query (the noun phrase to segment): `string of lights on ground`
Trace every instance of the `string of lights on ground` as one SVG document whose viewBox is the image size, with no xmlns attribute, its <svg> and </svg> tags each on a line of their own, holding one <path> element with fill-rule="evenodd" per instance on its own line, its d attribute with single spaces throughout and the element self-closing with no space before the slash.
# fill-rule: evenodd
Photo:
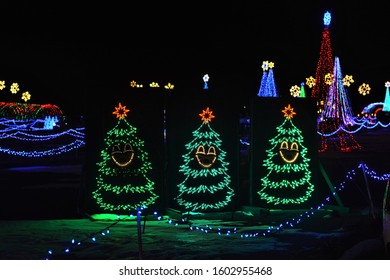
<svg viewBox="0 0 390 280">
<path fill-rule="evenodd" d="M 371 170 L 365 163 L 361 162 L 357 167 L 347 172 L 343 181 L 338 186 L 334 187 L 334 192 L 323 200 L 319 205 L 311 207 L 307 210 L 303 210 L 300 214 L 281 223 L 277 226 L 260 226 L 262 229 L 254 229 L 249 232 L 240 232 L 240 229 L 236 227 L 232 228 L 216 227 L 205 225 L 196 225 L 184 218 L 181 220 L 175 220 L 165 216 L 158 215 L 158 213 L 154 211 L 153 215 L 157 221 L 163 222 L 176 228 L 183 226 L 187 228 L 191 231 L 198 231 L 205 234 L 216 234 L 222 237 L 238 236 L 240 238 L 249 238 L 270 237 L 273 235 L 285 230 L 292 229 L 303 221 L 308 220 L 321 210 L 331 203 L 333 198 L 347 187 L 347 183 L 354 179 L 359 168 L 366 176 L 372 179 L 385 182 L 390 180 L 390 173 L 378 174 L 375 170 Z M 112 230 L 118 223 L 128 221 L 136 221 L 142 215 L 143 209 L 139 209 L 135 214 L 131 214 L 127 216 L 123 216 L 117 215 L 114 222 L 98 231 L 90 233 L 83 239 L 71 238 L 68 246 L 67 246 L 61 251 L 56 251 L 52 249 L 49 249 L 45 258 L 47 260 L 53 259 L 55 255 L 70 254 L 76 247 L 80 248 L 85 243 L 90 242 L 95 243 L 112 232 Z"/>
</svg>

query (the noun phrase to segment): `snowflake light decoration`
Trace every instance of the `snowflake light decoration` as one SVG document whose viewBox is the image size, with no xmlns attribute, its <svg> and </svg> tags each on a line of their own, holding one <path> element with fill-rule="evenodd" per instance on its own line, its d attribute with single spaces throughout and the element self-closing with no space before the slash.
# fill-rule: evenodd
<svg viewBox="0 0 390 280">
<path fill-rule="evenodd" d="M 316 80 L 313 76 L 309 76 L 311 77 L 306 78 L 306 85 L 310 87 L 308 88 L 311 88 L 315 85 L 316 81 Z"/>
<path fill-rule="evenodd" d="M 299 97 L 300 95 L 300 87 L 296 85 L 295 85 L 290 88 L 290 92 L 293 97 Z"/>
<path fill-rule="evenodd" d="M 274 62 L 269 62 L 268 64 L 268 68 L 272 69 L 272 67 L 273 69 L 275 65 Z"/>
<path fill-rule="evenodd" d="M 388 80 L 385 84 L 385 87 L 388 88 L 390 87 L 390 82 Z"/>
<path fill-rule="evenodd" d="M 350 87 L 348 86 L 352 85 L 350 84 L 354 82 L 353 77 L 351 75 L 347 75 L 341 80 L 343 81 L 343 85 Z"/>
<path fill-rule="evenodd" d="M 31 99 L 31 94 L 27 91 L 23 93 L 22 92 L 22 97 L 20 98 L 26 102 Z"/>
<path fill-rule="evenodd" d="M 369 84 L 362 83 L 364 84 L 360 85 L 358 89 L 359 93 L 363 95 L 364 96 L 369 94 L 371 89 L 369 85 Z"/>
<path fill-rule="evenodd" d="M 267 61 L 263 61 L 262 66 L 261 66 L 263 70 L 263 71 L 267 71 L 269 67 L 269 62 Z"/>
<path fill-rule="evenodd" d="M 0 81 L 0 90 L 3 90 L 6 86 L 5 85 L 5 81 Z"/>
<path fill-rule="evenodd" d="M 333 81 L 334 75 L 330 73 L 327 73 L 325 76 L 325 83 L 329 85 L 331 85 Z"/>
<path fill-rule="evenodd" d="M 16 94 L 19 90 L 19 86 L 18 83 L 12 83 L 11 88 L 10 86 L 10 90 L 12 94 Z"/>
<path fill-rule="evenodd" d="M 330 25 L 331 21 L 331 14 L 328 10 L 324 15 L 323 20 L 325 26 L 328 27 Z"/>
<path fill-rule="evenodd" d="M 163 87 L 166 89 L 174 90 L 172 89 L 174 89 L 174 85 L 170 83 L 169 83 Z"/>
</svg>

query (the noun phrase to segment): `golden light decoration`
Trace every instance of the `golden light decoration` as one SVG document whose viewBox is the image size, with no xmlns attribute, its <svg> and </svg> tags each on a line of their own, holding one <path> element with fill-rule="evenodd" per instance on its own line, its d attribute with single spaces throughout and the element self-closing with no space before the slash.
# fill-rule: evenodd
<svg viewBox="0 0 390 280">
<path fill-rule="evenodd" d="M 202 111 L 203 112 L 198 115 L 202 118 L 201 119 L 204 123 L 205 124 L 209 123 L 211 120 L 211 119 L 215 117 L 212 113 L 214 112 L 212 111 L 211 110 L 210 112 L 209 107 L 207 107 L 206 110 L 202 110 Z"/>
<path fill-rule="evenodd" d="M 6 86 L 5 85 L 5 81 L 0 81 L 0 90 L 3 90 Z"/>
<path fill-rule="evenodd" d="M 290 92 L 293 97 L 299 97 L 300 95 L 300 87 L 296 85 L 295 85 L 290 88 Z"/>
<path fill-rule="evenodd" d="M 131 144 L 130 143 L 126 143 L 122 148 L 119 144 L 117 144 L 112 147 L 111 158 L 115 164 L 119 167 L 126 167 L 132 163 L 134 156 L 134 151 Z"/>
<path fill-rule="evenodd" d="M 348 86 L 352 85 L 350 84 L 354 82 L 353 77 L 351 75 L 347 75 L 341 80 L 343 81 L 343 85 L 350 87 Z"/>
<path fill-rule="evenodd" d="M 130 83 L 130 86 L 134 88 L 135 86 L 136 88 L 137 84 L 133 79 Z"/>
<path fill-rule="evenodd" d="M 115 111 L 112 113 L 117 116 L 116 117 L 120 119 L 124 119 L 127 115 L 127 113 L 131 110 L 127 109 L 126 110 L 126 106 L 122 106 L 120 102 L 118 105 L 118 107 L 115 107 Z"/>
<path fill-rule="evenodd" d="M 289 103 L 288 106 L 284 108 L 285 109 L 281 111 L 284 113 L 284 117 L 286 117 L 288 119 L 294 118 L 292 117 L 297 113 L 295 113 L 293 108 L 292 108 Z"/>
<path fill-rule="evenodd" d="M 306 78 L 306 85 L 310 86 L 308 87 L 310 88 L 314 87 L 316 82 L 316 79 L 312 76 L 308 77 L 310 78 Z"/>
<path fill-rule="evenodd" d="M 325 83 L 329 85 L 331 85 L 333 81 L 334 75 L 330 73 L 327 73 L 325 76 Z"/>
<path fill-rule="evenodd" d="M 163 87 L 166 89 L 170 89 L 171 91 L 174 87 L 174 85 L 170 83 L 169 83 Z"/>
<path fill-rule="evenodd" d="M 363 83 L 363 84 L 359 86 L 358 91 L 358 92 L 364 96 L 369 94 L 371 89 L 369 85 L 370 84 Z"/>
<path fill-rule="evenodd" d="M 263 70 L 263 71 L 267 71 L 269 66 L 269 62 L 267 61 L 263 61 L 262 66 L 261 66 Z"/>
<path fill-rule="evenodd" d="M 385 84 L 385 87 L 388 88 L 390 87 L 390 82 L 388 80 Z"/>
<path fill-rule="evenodd" d="M 274 62 L 269 62 L 268 64 L 268 68 L 272 69 L 273 67 L 274 69 Z"/>
<path fill-rule="evenodd" d="M 288 163 L 292 163 L 296 161 L 299 155 L 299 152 L 298 143 L 294 141 L 294 142 L 291 143 L 290 148 L 287 141 L 282 141 L 282 142 L 279 149 L 279 153 L 284 162 Z"/>
<path fill-rule="evenodd" d="M 195 157 L 199 165 L 205 168 L 208 168 L 212 166 L 216 160 L 217 156 L 216 154 L 216 150 L 214 146 L 210 146 L 207 151 L 203 145 L 199 145 L 195 153 Z"/>
<path fill-rule="evenodd" d="M 151 84 L 150 82 L 150 87 L 151 87 L 155 88 L 160 87 L 158 83 L 156 82 L 152 82 Z"/>
<path fill-rule="evenodd" d="M 31 94 L 27 91 L 23 93 L 22 92 L 22 97 L 20 98 L 26 102 L 31 99 Z"/>
<path fill-rule="evenodd" d="M 10 90 L 12 94 L 16 94 L 19 90 L 19 86 L 18 83 L 12 83 L 10 89 Z"/>
</svg>

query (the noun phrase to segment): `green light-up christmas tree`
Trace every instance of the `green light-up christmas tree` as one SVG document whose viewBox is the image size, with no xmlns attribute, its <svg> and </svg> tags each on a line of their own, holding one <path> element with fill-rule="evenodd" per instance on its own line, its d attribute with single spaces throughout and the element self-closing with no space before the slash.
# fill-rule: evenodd
<svg viewBox="0 0 390 280">
<path fill-rule="evenodd" d="M 129 110 L 120 104 L 113 113 L 119 119 L 114 128 L 108 131 L 105 141 L 105 146 L 100 155 L 102 160 L 98 163 L 97 189 L 92 194 L 98 205 L 103 209 L 110 212 L 127 214 L 133 210 L 137 210 L 146 208 L 154 203 L 158 197 L 154 192 L 154 182 L 148 178 L 148 173 L 151 169 L 151 164 L 148 158 L 148 154 L 144 149 L 144 142 L 137 137 L 137 129 L 129 124 L 125 118 Z"/>
<path fill-rule="evenodd" d="M 302 131 L 295 126 L 292 121 L 293 115 L 296 114 L 290 104 L 281 111 L 284 113 L 285 120 L 281 125 L 277 127 L 277 135 L 268 141 L 271 143 L 271 148 L 267 150 L 268 157 L 264 160 L 263 164 L 268 170 L 268 174 L 261 179 L 262 184 L 262 188 L 258 193 L 261 199 L 265 200 L 267 204 L 280 205 L 295 205 L 302 204 L 310 198 L 314 190 L 314 186 L 311 182 L 311 172 L 309 169 L 309 161 L 311 160 L 306 157 L 307 153 L 307 149 L 304 145 L 304 139 L 302 135 Z"/>
<path fill-rule="evenodd" d="M 220 139 L 219 134 L 210 127 L 210 121 L 214 116 L 208 108 L 199 115 L 202 121 L 201 126 L 193 132 L 194 139 L 185 146 L 188 152 L 183 155 L 184 163 L 180 167 L 179 171 L 184 174 L 185 178 L 178 186 L 179 190 L 179 194 L 176 198 L 178 204 L 183 207 L 186 211 L 207 210 L 215 210 L 224 208 L 229 204 L 234 193 L 233 189 L 229 186 L 231 182 L 230 176 L 227 172 L 228 162 L 225 162 L 226 152 L 221 149 L 222 140 Z"/>
</svg>

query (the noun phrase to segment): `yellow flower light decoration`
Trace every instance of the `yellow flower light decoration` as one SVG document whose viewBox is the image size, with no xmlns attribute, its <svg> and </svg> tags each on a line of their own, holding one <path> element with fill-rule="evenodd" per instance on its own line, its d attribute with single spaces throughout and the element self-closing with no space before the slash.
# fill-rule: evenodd
<svg viewBox="0 0 390 280">
<path fill-rule="evenodd" d="M 369 94 L 371 89 L 369 85 L 369 84 L 362 83 L 364 84 L 360 85 L 358 89 L 359 93 L 363 95 L 364 96 Z"/>
<path fill-rule="evenodd" d="M 168 89 L 173 90 L 174 86 L 173 84 L 169 83 L 163 87 L 166 89 Z"/>
<path fill-rule="evenodd" d="M 268 64 L 268 68 L 272 69 L 272 67 L 273 69 L 275 65 L 274 62 L 269 62 Z"/>
<path fill-rule="evenodd" d="M 313 76 L 309 76 L 311 77 L 306 78 L 306 85 L 310 87 L 308 88 L 311 88 L 315 86 L 316 80 Z"/>
<path fill-rule="evenodd" d="M 27 91 L 23 93 L 22 92 L 22 97 L 20 98 L 26 102 L 31 99 L 31 94 Z"/>
<path fill-rule="evenodd" d="M 290 88 L 290 92 L 293 97 L 299 97 L 300 95 L 300 87 L 296 85 L 295 85 Z"/>
<path fill-rule="evenodd" d="M 134 88 L 134 87 L 139 88 L 143 88 L 143 85 L 142 84 L 138 84 L 136 81 L 132 80 L 130 83 L 130 86 Z"/>
<path fill-rule="evenodd" d="M 328 72 L 325 76 L 325 83 L 329 85 L 332 84 L 334 76 L 333 74 L 329 73 Z"/>
<path fill-rule="evenodd" d="M 160 87 L 158 83 L 156 82 L 152 82 L 151 84 L 150 82 L 150 87 L 151 87 L 155 88 Z"/>
<path fill-rule="evenodd" d="M 354 82 L 353 77 L 351 75 L 347 75 L 341 80 L 343 81 L 343 85 L 350 87 L 348 86 L 352 85 L 350 84 Z"/>
<path fill-rule="evenodd" d="M 12 94 L 16 94 L 19 90 L 19 86 L 18 83 L 12 83 L 10 89 L 10 90 Z"/>
<path fill-rule="evenodd" d="M 6 86 L 5 85 L 5 81 L 0 81 L 0 90 L 3 90 Z"/>
</svg>

